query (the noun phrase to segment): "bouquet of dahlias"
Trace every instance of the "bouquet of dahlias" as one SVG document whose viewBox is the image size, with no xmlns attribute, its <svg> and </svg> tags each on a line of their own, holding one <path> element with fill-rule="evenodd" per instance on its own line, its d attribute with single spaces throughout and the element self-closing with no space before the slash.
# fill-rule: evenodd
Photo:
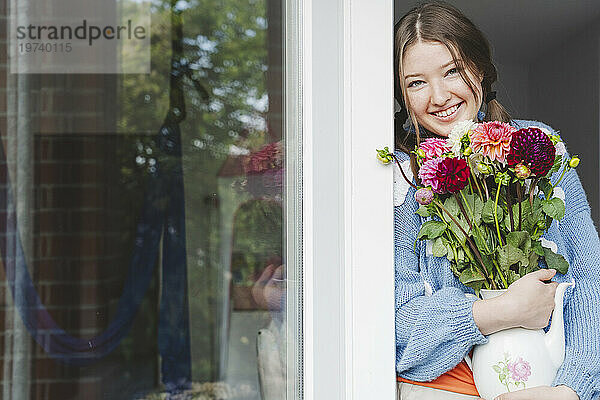
<svg viewBox="0 0 600 400">
<path fill-rule="evenodd" d="M 543 258 L 548 266 L 563 274 L 567 272 L 568 264 L 564 258 L 548 247 L 542 236 L 554 219 L 560 220 L 565 214 L 564 192 L 556 188 L 566 172 L 578 165 L 579 157 L 568 158 L 564 145 L 559 136 L 539 127 L 530 127 L 518 130 L 510 125 L 496 121 L 479 123 L 465 121 L 457 124 L 447 139 L 435 138 L 425 139 L 414 151 L 419 168 L 418 175 L 420 185 L 416 187 L 415 199 L 420 205 L 417 213 L 428 220 L 421 225 L 417 239 L 432 241 L 433 256 L 448 258 L 453 272 L 461 282 L 478 292 L 482 289 L 503 289 L 526 274 L 539 269 L 539 261 Z M 387 149 L 377 150 L 379 159 L 386 164 L 395 160 L 406 179 L 397 157 Z M 560 176 L 553 185 L 549 177 L 562 169 Z"/>
<path fill-rule="evenodd" d="M 249 193 L 256 197 L 268 197 L 281 198 L 284 176 L 284 154 L 283 143 L 280 141 L 267 144 L 258 150 L 250 154 L 243 162 L 243 169 L 246 176 L 246 188 Z"/>
</svg>

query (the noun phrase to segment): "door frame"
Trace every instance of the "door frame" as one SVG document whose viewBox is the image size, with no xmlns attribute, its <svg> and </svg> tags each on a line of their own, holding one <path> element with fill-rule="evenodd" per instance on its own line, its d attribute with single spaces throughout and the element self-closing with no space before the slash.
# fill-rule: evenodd
<svg viewBox="0 0 600 400">
<path fill-rule="evenodd" d="M 393 179 L 391 166 L 382 166 L 375 157 L 375 148 L 393 147 L 393 2 L 365 0 L 302 0 L 301 5 L 301 108 L 303 192 L 302 248 L 303 268 L 303 390 L 305 399 L 395 399 L 394 273 L 393 250 Z"/>
</svg>

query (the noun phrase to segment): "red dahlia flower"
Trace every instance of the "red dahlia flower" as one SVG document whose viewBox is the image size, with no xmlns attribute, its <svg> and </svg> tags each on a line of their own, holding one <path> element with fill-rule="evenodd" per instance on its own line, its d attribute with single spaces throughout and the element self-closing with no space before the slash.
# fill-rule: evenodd
<svg viewBox="0 0 600 400">
<path fill-rule="evenodd" d="M 541 129 L 534 127 L 521 129 L 513 134 L 510 144 L 511 149 L 507 157 L 508 166 L 513 167 L 520 163 L 528 167 L 532 173 L 539 177 L 545 176 L 554 164 L 556 149 L 550 138 Z"/>
<path fill-rule="evenodd" d="M 468 165 L 464 159 L 454 158 L 438 158 L 426 162 L 421 168 L 419 172 L 419 177 L 424 185 L 432 187 L 433 192 L 440 194 L 447 193 L 454 193 L 460 191 L 467 185 L 470 172 Z"/>
<path fill-rule="evenodd" d="M 439 164 L 438 178 L 446 192 L 455 193 L 463 189 L 467 185 L 470 173 L 469 167 L 464 159 L 454 158 L 446 158 Z"/>
</svg>

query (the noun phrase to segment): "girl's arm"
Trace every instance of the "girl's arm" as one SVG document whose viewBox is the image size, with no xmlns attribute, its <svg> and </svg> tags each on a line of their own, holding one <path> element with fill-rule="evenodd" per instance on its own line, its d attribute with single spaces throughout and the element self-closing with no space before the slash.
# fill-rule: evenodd
<svg viewBox="0 0 600 400">
<path fill-rule="evenodd" d="M 487 339 L 482 335 L 473 319 L 472 310 L 474 299 L 470 299 L 458 288 L 448 287 L 438 290 L 431 296 L 425 296 L 424 282 L 419 271 L 419 250 L 422 242 L 415 242 L 421 223 L 419 216 L 415 212 L 418 204 L 414 201 L 414 189 L 410 188 L 403 205 L 395 208 L 395 298 L 396 320 L 396 371 L 405 378 L 417 381 L 430 381 L 456 366 L 475 344 L 486 343 Z M 449 267 L 440 262 L 440 269 Z"/>
<path fill-rule="evenodd" d="M 565 360 L 556 377 L 554 385 L 565 385 L 574 389 L 582 400 L 595 399 L 600 395 L 600 318 L 600 241 L 590 214 L 590 209 L 584 190 L 576 173 L 574 169 L 566 174 L 560 185 L 565 193 L 565 202 L 567 206 L 565 217 L 558 223 L 558 230 L 565 246 L 564 255 L 569 264 L 568 281 L 572 276 L 576 282 L 575 288 L 568 290 L 564 308 L 566 348 Z"/>
</svg>

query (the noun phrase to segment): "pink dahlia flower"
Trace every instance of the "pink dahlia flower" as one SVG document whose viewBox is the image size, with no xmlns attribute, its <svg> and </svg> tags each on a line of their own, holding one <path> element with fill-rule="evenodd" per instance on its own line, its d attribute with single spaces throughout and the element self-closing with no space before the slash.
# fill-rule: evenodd
<svg viewBox="0 0 600 400">
<path fill-rule="evenodd" d="M 531 374 L 531 368 L 530 364 L 526 361 L 519 357 L 519 359 L 513 362 L 509 362 L 507 366 L 510 373 L 511 373 L 511 377 L 515 382 L 519 381 L 524 382 L 528 380 L 528 378 Z"/>
<path fill-rule="evenodd" d="M 425 186 L 431 186 L 433 192 L 440 194 L 457 192 L 461 190 L 467 185 L 470 172 L 468 165 L 464 159 L 446 157 L 433 159 L 426 162 L 422 165 L 419 171 L 419 177 Z"/>
<path fill-rule="evenodd" d="M 423 185 L 427 186 L 431 186 L 433 192 L 438 193 L 443 193 L 443 191 L 440 191 L 440 182 L 437 178 L 437 174 L 442 158 L 435 158 L 425 162 L 419 169 L 418 175 Z"/>
<path fill-rule="evenodd" d="M 446 139 L 432 138 L 427 138 L 420 144 L 419 148 L 425 152 L 425 158 L 428 160 L 435 158 L 441 157 L 445 153 L 452 151 L 452 147 L 448 143 Z"/>
<path fill-rule="evenodd" d="M 488 157 L 493 161 L 495 160 L 504 163 L 510 150 L 510 143 L 513 135 L 517 130 L 508 124 L 496 121 L 479 123 L 470 136 L 472 149 L 476 152 L 480 152 L 484 155 Z"/>
</svg>

